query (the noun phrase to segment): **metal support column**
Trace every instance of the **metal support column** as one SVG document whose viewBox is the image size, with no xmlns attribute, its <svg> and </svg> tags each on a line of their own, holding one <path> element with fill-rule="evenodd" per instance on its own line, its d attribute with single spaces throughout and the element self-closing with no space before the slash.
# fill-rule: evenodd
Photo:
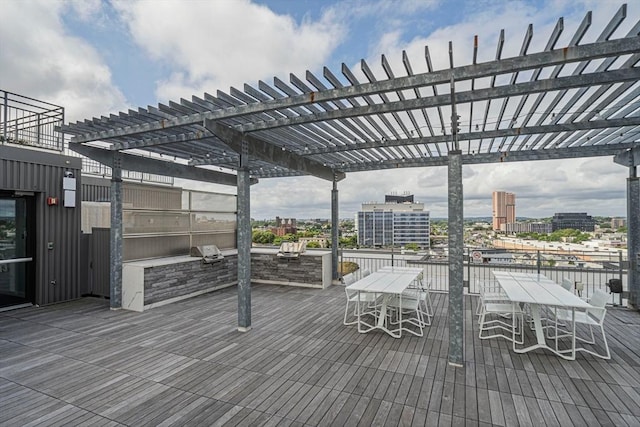
<svg viewBox="0 0 640 427">
<path fill-rule="evenodd" d="M 640 183 L 637 171 L 638 166 L 640 166 L 640 148 L 636 147 L 619 153 L 614 158 L 615 163 L 628 167 L 629 171 L 629 176 L 627 180 L 627 253 L 629 265 L 628 272 L 628 287 L 629 293 L 628 304 L 636 309 L 640 309 Z"/>
<path fill-rule="evenodd" d="M 629 304 L 637 309 L 640 309 L 640 179 L 637 175 L 637 166 L 630 166 L 630 175 L 627 181 L 627 249 L 629 263 L 628 274 Z"/>
<path fill-rule="evenodd" d="M 462 152 L 459 147 L 458 136 L 458 117 L 456 109 L 454 81 L 452 76 L 451 82 L 452 116 L 452 131 L 453 139 L 452 148 L 448 154 L 448 236 L 449 258 L 449 364 L 456 366 L 463 366 L 464 362 L 464 259 L 463 253 L 464 247 L 463 235 L 464 231 L 463 208 L 462 161 Z M 452 48 L 450 44 L 450 59 L 452 63 Z"/>
<path fill-rule="evenodd" d="M 339 220 L 338 197 L 337 180 L 334 179 L 331 195 L 331 225 L 332 263 L 332 280 L 339 280 L 338 266 L 339 262 L 338 258 L 339 240 Z"/>
<path fill-rule="evenodd" d="M 123 218 L 122 173 L 120 152 L 113 153 L 113 161 L 111 185 L 110 222 L 110 309 L 118 309 L 122 308 L 122 281 L 123 227 Z"/>
<path fill-rule="evenodd" d="M 251 329 L 251 234 L 250 207 L 250 187 L 249 152 L 248 142 L 243 139 L 240 156 L 240 163 L 237 174 L 237 224 L 238 230 L 237 235 L 238 257 L 238 330 L 245 333 Z"/>
<path fill-rule="evenodd" d="M 449 151 L 448 160 L 448 235 L 449 259 L 449 364 L 463 365 L 463 345 L 464 331 L 463 327 L 464 317 L 464 302 L 463 298 L 464 286 L 463 230 L 464 226 L 463 217 L 462 154 L 461 150 Z"/>
</svg>

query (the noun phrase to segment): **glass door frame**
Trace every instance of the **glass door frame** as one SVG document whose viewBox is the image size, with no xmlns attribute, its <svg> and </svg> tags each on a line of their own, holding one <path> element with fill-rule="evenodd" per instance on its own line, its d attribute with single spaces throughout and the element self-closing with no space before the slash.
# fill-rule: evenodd
<svg viewBox="0 0 640 427">
<path fill-rule="evenodd" d="M 24 247 L 20 254 L 16 254 L 13 258 L 0 261 L 0 266 L 4 266 L 18 268 L 16 264 L 24 264 L 24 270 L 21 275 L 24 282 L 24 296 L 17 297 L 12 303 L 8 297 L 6 301 L 0 295 L 0 308 L 18 304 L 35 304 L 35 300 L 36 288 L 35 284 L 36 270 L 35 258 L 36 236 L 36 195 L 33 193 L 24 193 L 4 190 L 0 190 L 0 199 L 7 200 L 24 200 L 24 227 L 21 228 L 20 232 L 24 232 Z"/>
</svg>

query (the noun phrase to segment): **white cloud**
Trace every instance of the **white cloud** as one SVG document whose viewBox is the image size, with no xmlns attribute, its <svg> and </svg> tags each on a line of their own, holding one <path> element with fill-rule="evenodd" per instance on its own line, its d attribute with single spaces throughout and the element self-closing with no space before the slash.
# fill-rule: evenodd
<svg viewBox="0 0 640 427">
<path fill-rule="evenodd" d="M 77 120 L 123 108 L 125 104 L 125 98 L 113 84 L 110 71 L 93 46 L 81 39 L 69 35 L 61 20 L 61 16 L 68 4 L 62 2 L 45 0 L 19 1 L 2 1 L 2 24 L 0 28 L 1 47 L 0 52 L 0 87 L 6 90 L 65 106 L 66 120 Z M 83 16 L 87 16 L 89 9 L 84 9 Z"/>
<path fill-rule="evenodd" d="M 503 57 L 517 55 L 528 23 L 534 23 L 534 38 L 529 52 L 542 50 L 559 16 L 565 16 L 565 30 L 557 46 L 566 45 L 587 10 L 594 10 L 592 28 L 583 41 L 593 41 L 622 2 L 590 0 L 578 1 L 554 0 L 538 3 L 495 0 L 456 2 L 459 22 L 445 27 L 430 21 L 430 12 L 451 6 L 449 1 L 345 1 L 327 6 L 315 22 L 308 16 L 300 22 L 245 0 L 229 1 L 117 1 L 112 4 L 144 55 L 149 55 L 164 72 L 156 83 L 156 98 L 173 100 L 240 85 L 278 76 L 287 81 L 288 72 L 302 77 L 305 70 L 316 70 L 331 60 L 335 51 L 364 37 L 364 52 L 348 52 L 350 61 L 363 55 L 380 80 L 386 78 L 380 67 L 380 54 L 385 54 L 397 76 L 404 75 L 401 52 L 406 49 L 416 73 L 425 72 L 424 45 L 428 45 L 436 70 L 449 67 L 448 42 L 453 41 L 456 65 L 471 63 L 474 34 L 479 36 L 479 61 L 493 60 L 499 30 L 505 28 L 506 40 Z M 67 120 L 77 120 L 125 109 L 127 103 L 102 55 L 107 55 L 97 41 L 74 34 L 61 17 L 71 17 L 106 29 L 115 24 L 105 11 L 108 4 L 97 0 L 54 1 L 50 0 L 2 1 L 0 33 L 0 88 L 66 106 Z M 601 214 L 625 215 L 625 186 L 628 170 L 606 158 L 464 166 L 465 216 L 487 216 L 491 214 L 491 191 L 501 189 L 517 192 L 517 215 L 548 216 L 561 209 Z M 351 217 L 362 202 L 383 200 L 385 193 L 410 191 L 438 217 L 447 215 L 447 167 L 375 171 L 351 174 L 339 184 L 341 217 Z M 256 217 L 290 216 L 305 217 L 329 217 L 331 184 L 321 179 L 307 178 L 264 179 L 252 188 L 252 211 Z M 631 3 L 628 9 L 629 16 L 616 33 L 619 38 L 639 19 L 638 5 Z M 418 21 L 426 20 L 431 32 L 407 31 Z M 356 65 L 353 69 L 362 81 L 366 80 Z M 462 108 L 460 112 L 467 121 L 469 113 Z"/>
<path fill-rule="evenodd" d="M 423 56 L 427 45 L 435 69 L 449 68 L 449 41 L 453 42 L 454 64 L 458 66 L 472 63 L 474 35 L 479 37 L 478 62 L 494 60 L 500 30 L 505 29 L 505 44 L 502 57 L 518 56 L 528 23 L 533 23 L 534 36 L 528 51 L 534 52 L 543 50 L 559 17 L 565 16 L 564 31 L 556 47 L 567 45 L 588 9 L 593 11 L 593 28 L 583 42 L 594 40 L 623 2 L 613 2 L 555 0 L 544 2 L 536 7 L 533 3 L 518 2 L 518 7 L 513 7 L 514 2 L 489 0 L 482 2 L 469 2 L 459 10 L 461 18 L 458 23 L 437 29 L 431 33 L 406 41 L 402 27 L 392 27 L 372 45 L 367 63 L 381 80 L 386 78 L 381 66 L 380 55 L 385 54 L 397 76 L 405 75 L 401 53 L 404 49 L 411 60 L 414 73 L 427 72 Z M 586 211 L 595 215 L 625 215 L 626 203 L 625 192 L 627 169 L 613 163 L 612 157 L 577 159 L 464 166 L 463 171 L 464 178 L 465 216 L 491 216 L 491 191 L 503 189 L 517 193 L 517 214 L 527 216 L 550 216 L 559 211 Z M 393 173 L 381 172 L 383 179 L 376 181 L 376 175 L 367 175 L 367 192 L 378 191 L 375 200 L 383 200 L 385 193 L 398 188 L 411 192 L 431 210 L 433 217 L 447 216 L 447 167 L 398 170 Z M 640 11 L 628 8 L 629 17 L 617 31 L 617 37 L 624 35 L 637 20 Z M 458 112 L 469 127 L 469 109 L 462 105 Z M 450 112 L 445 108 L 443 114 L 448 128 Z M 357 75 L 362 76 L 359 65 L 351 67 Z M 474 111 L 474 122 L 485 112 Z M 368 195 L 360 201 L 369 201 L 372 195 Z M 352 195 L 358 198 L 356 189 Z M 439 90 L 448 92 L 448 87 Z"/>
<path fill-rule="evenodd" d="M 136 42 L 154 58 L 169 65 L 175 71 L 168 79 L 158 82 L 157 94 L 159 99 L 178 99 L 185 96 L 236 86 L 275 76 L 287 76 L 289 72 L 298 74 L 321 66 L 341 40 L 345 31 L 340 18 L 333 9 L 327 9 L 319 21 L 306 20 L 298 25 L 291 17 L 276 14 L 266 7 L 254 4 L 246 0 L 237 1 L 181 2 L 120 1 L 115 3 Z"/>
</svg>

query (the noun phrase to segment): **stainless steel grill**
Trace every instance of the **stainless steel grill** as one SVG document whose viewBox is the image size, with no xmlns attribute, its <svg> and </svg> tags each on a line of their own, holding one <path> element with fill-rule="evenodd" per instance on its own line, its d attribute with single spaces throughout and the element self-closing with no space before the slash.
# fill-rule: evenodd
<svg viewBox="0 0 640 427">
<path fill-rule="evenodd" d="M 279 258 L 288 259 L 298 259 L 301 253 L 305 252 L 306 248 L 306 242 L 283 242 L 280 247 L 279 251 L 277 255 Z"/>
<path fill-rule="evenodd" d="M 191 247 L 190 252 L 190 256 L 195 257 L 202 257 L 202 264 L 212 264 L 220 261 L 225 258 L 222 253 L 216 245 L 204 245 L 202 246 L 195 246 Z"/>
</svg>

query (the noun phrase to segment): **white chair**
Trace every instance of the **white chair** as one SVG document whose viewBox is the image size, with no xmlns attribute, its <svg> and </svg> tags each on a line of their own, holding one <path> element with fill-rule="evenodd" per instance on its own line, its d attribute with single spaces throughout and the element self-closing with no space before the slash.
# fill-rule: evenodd
<svg viewBox="0 0 640 427">
<path fill-rule="evenodd" d="M 520 336 L 520 339 L 515 339 L 515 343 L 520 344 L 524 343 L 523 326 L 523 312 L 520 306 L 511 302 L 496 280 L 477 280 L 477 284 L 480 294 L 478 306 L 476 313 L 479 317 L 479 339 L 485 339 L 501 337 L 514 342 L 514 336 Z M 485 335 L 485 332 L 499 330 L 501 333 L 494 333 L 490 335 Z"/>
<path fill-rule="evenodd" d="M 518 304 L 510 302 L 488 302 L 483 304 L 479 320 L 479 339 L 486 339 L 502 337 L 510 341 L 515 341 L 516 344 L 523 344 L 524 340 L 523 327 L 523 312 Z M 496 330 L 504 331 L 501 333 L 494 333 L 490 335 L 485 335 L 484 332 Z M 520 339 L 515 338 L 519 335 Z M 495 316 L 499 318 L 491 318 Z"/>
<path fill-rule="evenodd" d="M 397 324 L 400 329 L 408 332 L 417 336 L 423 336 L 423 327 L 427 325 L 424 319 L 420 308 L 421 300 L 420 290 L 416 288 L 413 289 L 409 288 L 403 292 L 401 296 L 394 296 L 388 299 L 387 309 L 388 320 L 390 324 Z M 417 331 L 404 327 L 405 323 L 417 327 Z"/>
<path fill-rule="evenodd" d="M 561 321 L 557 320 L 558 312 L 561 318 L 565 318 L 571 314 L 566 309 L 560 308 L 556 308 L 558 309 L 552 310 L 546 309 L 547 315 L 551 318 L 556 318 L 555 320 L 558 326 L 566 327 L 566 324 Z M 559 285 L 569 292 L 573 292 L 573 288 L 574 284 L 569 278 L 563 277 Z M 550 333 L 546 334 L 550 337 Z"/>
<path fill-rule="evenodd" d="M 423 326 L 431 326 L 431 319 L 434 315 L 434 310 L 432 301 L 430 295 L 430 281 L 424 279 L 422 274 L 416 279 L 416 288 L 418 291 L 419 300 L 418 309 L 422 318 Z"/>
<path fill-rule="evenodd" d="M 490 302 L 499 302 L 507 300 L 506 295 L 496 280 L 480 280 L 478 277 L 476 280 L 476 287 L 479 292 L 479 298 L 478 305 L 476 311 L 476 315 L 480 316 L 482 311 L 482 307 L 485 303 Z"/>
<path fill-rule="evenodd" d="M 565 277 L 564 276 L 561 282 L 561 286 L 568 291 L 573 293 L 573 289 L 574 285 L 573 281 Z"/>
<path fill-rule="evenodd" d="M 348 285 L 355 283 L 355 276 L 351 273 L 343 276 L 343 282 L 345 285 L 345 291 L 347 300 L 346 303 L 343 324 L 346 325 L 350 325 L 357 324 L 358 322 L 357 318 L 353 320 L 348 320 L 349 316 L 349 310 L 350 304 L 353 304 L 353 311 L 352 316 L 357 317 L 358 313 L 358 301 L 361 305 L 360 309 L 363 309 L 362 305 L 367 305 L 368 309 L 360 313 L 361 315 L 372 314 L 376 314 L 377 307 L 376 309 L 377 294 L 366 292 L 360 292 L 360 296 L 358 296 L 358 291 L 352 291 L 348 289 Z"/>
<path fill-rule="evenodd" d="M 352 272 L 343 276 L 342 279 L 344 285 L 347 286 L 355 282 L 355 277 Z"/>
<path fill-rule="evenodd" d="M 590 338 L 588 339 L 582 338 L 576 335 L 576 340 L 589 344 L 595 345 L 595 337 L 593 331 L 594 326 L 599 327 L 602 336 L 605 353 L 603 354 L 593 351 L 583 347 L 576 348 L 575 351 L 582 351 L 606 360 L 610 359 L 610 353 L 604 329 L 604 321 L 606 313 L 606 303 L 609 298 L 607 293 L 598 289 L 593 294 L 589 301 L 592 307 L 582 311 L 575 311 L 575 319 L 573 319 L 571 311 L 566 309 L 560 309 L 556 310 L 556 320 L 555 335 L 548 337 L 556 340 L 556 351 L 562 353 L 571 352 L 571 349 L 558 351 L 558 338 L 567 337 L 573 335 L 567 330 L 559 329 L 559 321 L 567 322 L 568 325 L 574 320 L 576 324 L 581 324 L 589 326 Z"/>
</svg>

